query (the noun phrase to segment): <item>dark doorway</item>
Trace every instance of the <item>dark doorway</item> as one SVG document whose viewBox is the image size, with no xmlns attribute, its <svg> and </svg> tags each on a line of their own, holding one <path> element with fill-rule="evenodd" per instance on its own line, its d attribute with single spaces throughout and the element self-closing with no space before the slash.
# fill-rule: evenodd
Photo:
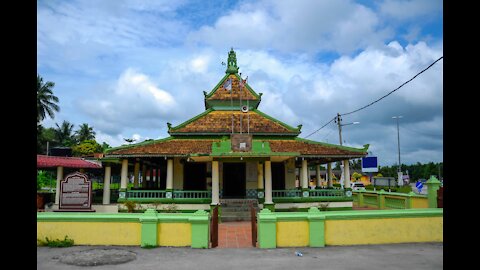
<svg viewBox="0 0 480 270">
<path fill-rule="evenodd" d="M 165 190 L 166 188 L 166 182 L 167 166 L 166 162 L 160 164 L 159 169 L 160 173 L 159 174 L 160 178 L 159 187 L 160 190 Z"/>
<path fill-rule="evenodd" d="M 184 166 L 184 180 L 183 189 L 186 190 L 195 190 L 202 191 L 206 190 L 206 163 L 185 163 Z"/>
<path fill-rule="evenodd" d="M 245 198 L 246 194 L 246 163 L 223 163 L 223 198 Z"/>
<path fill-rule="evenodd" d="M 283 162 L 273 162 L 271 163 L 272 175 L 272 190 L 284 190 L 285 188 L 285 167 Z"/>
</svg>

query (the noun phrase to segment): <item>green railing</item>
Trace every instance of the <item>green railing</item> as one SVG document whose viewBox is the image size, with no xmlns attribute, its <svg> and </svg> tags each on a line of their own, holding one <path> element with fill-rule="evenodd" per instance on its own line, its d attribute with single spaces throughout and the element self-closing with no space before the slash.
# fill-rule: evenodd
<svg viewBox="0 0 480 270">
<path fill-rule="evenodd" d="M 293 189 L 289 190 L 272 190 L 272 197 L 275 198 L 295 197 L 302 197 L 302 191 L 297 189 Z"/>
<path fill-rule="evenodd" d="M 309 197 L 344 197 L 345 195 L 344 190 L 338 189 L 334 189 L 328 190 L 330 189 L 323 189 L 325 190 L 319 189 L 321 190 L 309 190 Z"/>
<path fill-rule="evenodd" d="M 364 198 L 364 204 L 366 205 L 375 206 L 373 207 L 378 207 L 378 203 L 376 194 L 363 194 Z"/>
<path fill-rule="evenodd" d="M 126 198 L 166 198 L 166 191 L 164 190 L 128 190 L 126 196 Z"/>
<path fill-rule="evenodd" d="M 193 199 L 197 199 L 201 198 L 202 199 L 211 198 L 211 191 L 173 191 L 173 198 L 180 198 Z"/>
<path fill-rule="evenodd" d="M 320 189 L 318 190 L 308 190 L 309 194 L 308 198 L 309 197 L 345 197 L 345 195 L 344 190 L 336 189 Z M 273 190 L 272 193 L 272 197 L 275 198 L 298 198 L 303 197 L 303 191 L 301 190 L 295 189 L 292 189 L 288 190 Z"/>
<path fill-rule="evenodd" d="M 406 205 L 407 201 L 406 197 L 401 197 L 385 196 L 385 206 L 386 208 L 401 209 L 406 209 L 407 207 Z"/>
</svg>

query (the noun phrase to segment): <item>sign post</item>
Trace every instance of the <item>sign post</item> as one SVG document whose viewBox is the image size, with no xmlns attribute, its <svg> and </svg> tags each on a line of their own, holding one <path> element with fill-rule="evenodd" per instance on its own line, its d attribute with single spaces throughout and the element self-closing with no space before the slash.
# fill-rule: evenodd
<svg viewBox="0 0 480 270">
<path fill-rule="evenodd" d="M 75 172 L 66 176 L 65 179 L 60 182 L 60 191 L 59 210 L 55 211 L 64 212 L 95 212 L 95 210 L 91 209 L 92 193 L 92 187 L 87 175 L 79 172 Z"/>
</svg>

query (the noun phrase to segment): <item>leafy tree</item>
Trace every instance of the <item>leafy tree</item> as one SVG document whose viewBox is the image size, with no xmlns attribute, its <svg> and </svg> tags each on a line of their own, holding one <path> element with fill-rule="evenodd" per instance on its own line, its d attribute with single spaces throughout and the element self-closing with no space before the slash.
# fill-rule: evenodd
<svg viewBox="0 0 480 270">
<path fill-rule="evenodd" d="M 52 88 L 56 85 L 54 84 L 56 83 L 48 81 L 45 83 L 43 83 L 43 78 L 37 74 L 37 123 L 45 119 L 46 115 L 53 119 L 54 117 L 54 111 L 59 112 L 60 108 L 57 104 L 59 101 L 58 97 L 54 96 Z"/>
<path fill-rule="evenodd" d="M 57 128 L 55 130 L 55 138 L 58 143 L 62 146 L 71 146 L 75 144 L 75 138 L 73 134 L 73 131 L 74 125 L 69 122 L 65 120 L 64 120 L 60 127 L 57 122 L 56 124 Z"/>
<path fill-rule="evenodd" d="M 112 147 L 108 144 L 109 143 L 103 142 L 101 146 L 102 148 L 102 152 L 106 152 L 104 151 L 108 149 Z"/>
<path fill-rule="evenodd" d="M 93 153 L 98 153 L 102 152 L 102 146 L 99 144 L 94 140 L 86 140 L 81 143 L 72 147 L 72 154 L 75 156 L 87 156 L 95 154 Z"/>
<path fill-rule="evenodd" d="M 84 124 L 80 125 L 78 130 L 76 132 L 75 130 L 75 135 L 78 142 L 82 142 L 86 140 L 95 140 L 95 138 L 96 132 L 92 129 L 94 128 L 90 126 L 86 123 L 82 123 Z"/>
<path fill-rule="evenodd" d="M 51 148 L 59 145 L 57 141 L 56 140 L 55 129 L 53 128 L 44 128 L 43 126 L 39 125 L 37 127 L 37 154 L 47 154 L 47 141 L 49 144 L 49 148 Z"/>
<path fill-rule="evenodd" d="M 352 174 L 352 178 L 354 178 L 357 182 L 362 176 L 362 174 L 358 173 L 359 172 L 355 172 Z"/>
</svg>

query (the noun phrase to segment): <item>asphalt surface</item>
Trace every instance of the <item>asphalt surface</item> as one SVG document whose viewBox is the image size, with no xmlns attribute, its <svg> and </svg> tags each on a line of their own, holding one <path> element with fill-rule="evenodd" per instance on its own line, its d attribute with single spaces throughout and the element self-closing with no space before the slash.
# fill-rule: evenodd
<svg viewBox="0 0 480 270">
<path fill-rule="evenodd" d="M 231 248 L 199 249 L 163 247 L 148 249 L 130 246 L 76 246 L 64 248 L 37 247 L 37 269 L 62 269 L 66 270 L 73 269 L 133 269 L 137 270 L 150 269 L 207 269 L 211 270 L 222 269 L 259 269 L 264 270 L 295 269 L 347 269 L 351 270 L 360 269 L 378 270 L 393 269 L 443 269 L 443 243 L 410 243 L 407 244 L 369 245 L 347 246 L 330 246 L 322 248 L 279 248 L 275 249 L 241 248 L 237 249 Z M 104 263 L 118 263 L 115 253 L 120 255 L 133 254 L 133 259 L 123 263 L 98 265 Z M 301 252 L 303 256 L 296 256 L 295 251 Z M 100 255 L 108 255 L 102 259 Z M 71 265 L 77 263 L 84 266 Z M 85 264 L 85 260 L 91 264 Z"/>
</svg>

